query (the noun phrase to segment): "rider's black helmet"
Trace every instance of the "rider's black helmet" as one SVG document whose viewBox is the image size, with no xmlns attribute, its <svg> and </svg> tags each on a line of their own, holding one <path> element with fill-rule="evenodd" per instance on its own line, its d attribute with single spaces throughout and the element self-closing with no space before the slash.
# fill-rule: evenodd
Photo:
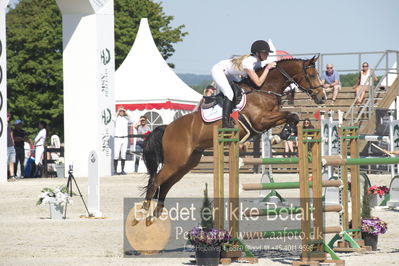
<svg viewBox="0 0 399 266">
<path fill-rule="evenodd" d="M 256 40 L 251 46 L 251 53 L 253 54 L 257 54 L 255 53 L 260 52 L 272 53 L 274 52 L 270 50 L 270 46 L 269 45 L 266 41 L 262 40 Z"/>
</svg>

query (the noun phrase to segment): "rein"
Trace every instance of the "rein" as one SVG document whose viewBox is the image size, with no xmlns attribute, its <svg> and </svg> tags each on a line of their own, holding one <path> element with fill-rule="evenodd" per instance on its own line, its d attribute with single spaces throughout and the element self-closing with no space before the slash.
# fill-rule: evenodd
<svg viewBox="0 0 399 266">
<path fill-rule="evenodd" d="M 311 81 L 310 80 L 309 75 L 306 70 L 314 66 L 310 65 L 306 67 L 305 68 L 305 64 L 303 62 L 303 71 L 305 74 L 306 81 L 309 83 L 309 89 L 307 89 L 302 86 L 295 81 L 284 69 L 277 65 L 276 64 L 276 69 L 280 72 L 289 84 L 294 83 L 296 84 L 301 91 L 305 92 L 308 96 L 312 97 L 313 94 L 315 89 L 322 87 L 321 85 L 314 87 L 311 85 Z"/>
<path fill-rule="evenodd" d="M 305 66 L 304 62 L 302 66 L 303 71 L 305 74 L 305 78 L 309 85 L 309 88 L 307 89 L 302 86 L 295 81 L 293 77 L 289 75 L 286 71 L 277 64 L 276 68 L 281 74 L 284 78 L 286 87 L 293 83 L 297 85 L 298 88 L 309 96 L 312 97 L 313 93 L 314 95 L 314 90 L 318 88 L 322 88 L 322 85 L 317 86 L 313 87 L 311 83 L 309 75 L 307 71 L 308 67 L 309 68 L 315 67 L 313 65 Z M 253 92 L 266 93 L 264 94 L 274 95 L 278 97 L 282 97 L 289 94 L 290 92 L 291 91 L 280 93 L 279 93 L 269 90 L 263 90 L 253 89 L 251 86 L 251 90 L 246 92 L 246 94 L 249 94 Z"/>
<path fill-rule="evenodd" d="M 253 92 L 264 93 L 270 95 L 274 95 L 278 97 L 282 97 L 288 94 L 286 93 L 282 93 L 284 94 L 277 93 L 273 91 L 267 90 L 269 91 L 259 90 L 255 89 L 251 87 L 252 88 L 248 91 L 246 91 L 246 94 L 249 94 Z"/>
<path fill-rule="evenodd" d="M 295 80 L 283 69 L 280 66 L 276 65 L 276 69 L 282 74 L 285 79 L 285 84 L 288 85 L 284 87 L 286 87 L 294 82 L 298 87 L 299 88 L 310 96 L 310 95 L 307 90 L 295 82 Z M 254 90 L 252 87 L 251 90 L 247 93 L 250 93 L 254 91 L 267 94 L 271 94 L 280 97 L 282 97 L 289 94 L 289 92 L 278 93 L 273 91 L 267 90 L 268 91 L 260 90 Z"/>
</svg>

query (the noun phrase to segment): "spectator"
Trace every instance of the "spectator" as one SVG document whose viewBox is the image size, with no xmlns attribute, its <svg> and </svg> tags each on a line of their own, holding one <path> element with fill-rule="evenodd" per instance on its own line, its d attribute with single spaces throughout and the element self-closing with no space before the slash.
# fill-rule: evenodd
<svg viewBox="0 0 399 266">
<path fill-rule="evenodd" d="M 14 145 L 14 141 L 11 127 L 10 122 L 11 114 L 9 113 L 7 113 L 7 154 L 8 174 L 8 178 L 12 180 L 15 180 L 14 169 L 15 158 L 16 156 Z"/>
<path fill-rule="evenodd" d="M 322 82 L 324 89 L 328 92 L 332 90 L 333 90 L 332 103 L 333 104 L 335 103 L 338 92 L 341 88 L 340 83 L 340 78 L 338 72 L 333 69 L 333 65 L 331 64 L 327 64 L 326 67 L 326 71 L 322 73 Z"/>
<path fill-rule="evenodd" d="M 203 95 L 209 97 L 213 95 L 216 90 L 216 88 L 212 85 L 208 85 L 204 90 Z"/>
<path fill-rule="evenodd" d="M 15 143 L 16 161 L 14 165 L 14 173 L 17 178 L 22 178 L 24 177 L 24 173 L 25 151 L 24 145 L 25 141 L 31 144 L 32 144 L 26 133 L 23 129 L 23 122 L 20 120 L 16 120 L 15 123 L 15 128 L 13 132 L 14 142 Z M 20 166 L 20 175 L 18 176 L 17 177 L 18 162 Z"/>
<path fill-rule="evenodd" d="M 47 128 L 46 130 L 47 125 L 44 121 L 40 121 L 38 125 L 39 131 L 34 140 L 35 152 L 35 171 L 33 177 L 37 177 L 41 176 L 42 162 L 45 146 L 46 139 L 47 135 Z"/>
<path fill-rule="evenodd" d="M 369 69 L 369 65 L 367 62 L 363 62 L 362 66 L 362 70 L 359 73 L 358 79 L 354 88 L 356 95 L 356 104 L 361 104 L 363 101 L 365 97 L 366 92 L 367 92 L 372 80 L 374 81 L 378 81 L 378 79 L 375 75 L 373 70 Z"/>
<path fill-rule="evenodd" d="M 303 122 L 303 129 L 314 129 L 314 127 L 311 122 L 308 118 L 305 118 Z"/>
<path fill-rule="evenodd" d="M 297 136 L 297 132 L 296 127 L 295 127 L 290 137 L 286 140 L 284 144 L 285 144 L 285 153 L 286 153 L 285 157 L 291 157 L 291 156 L 294 151 L 295 145 L 296 147 L 295 137 Z"/>
<path fill-rule="evenodd" d="M 126 153 L 128 144 L 128 124 L 132 121 L 125 108 L 122 106 L 118 108 L 116 119 L 114 120 L 115 126 L 114 150 L 114 171 L 116 174 L 127 175 L 124 171 L 126 157 Z M 119 174 L 117 171 L 118 161 L 120 157 L 121 161 L 121 171 Z"/>
<path fill-rule="evenodd" d="M 138 135 L 145 135 L 149 133 L 150 132 L 150 128 L 149 127 L 146 123 L 147 123 L 147 120 L 145 116 L 141 116 L 139 120 L 139 121 L 136 122 L 134 126 L 136 130 Z M 136 152 L 135 169 L 136 174 L 138 171 L 138 169 L 140 158 L 137 154 L 142 154 L 143 148 L 144 139 L 143 137 L 139 137 L 136 141 L 135 152 Z"/>
<path fill-rule="evenodd" d="M 209 97 L 213 95 L 216 90 L 216 89 L 213 85 L 209 85 L 204 89 L 203 94 L 204 96 Z M 201 106 L 204 102 L 204 97 L 203 97 L 195 108 L 194 111 L 196 111 L 200 110 Z"/>
</svg>

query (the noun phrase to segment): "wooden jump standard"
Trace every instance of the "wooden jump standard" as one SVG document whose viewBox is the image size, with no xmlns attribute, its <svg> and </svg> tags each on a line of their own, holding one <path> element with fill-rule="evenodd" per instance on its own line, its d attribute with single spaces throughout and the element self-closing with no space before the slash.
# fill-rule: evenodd
<svg viewBox="0 0 399 266">
<path fill-rule="evenodd" d="M 323 223 L 323 211 L 329 210 L 323 206 L 322 199 L 322 195 L 320 139 L 320 129 L 303 129 L 299 126 L 298 131 L 298 162 L 300 180 L 299 184 L 300 196 L 300 206 L 302 215 L 301 224 L 301 229 L 279 230 L 264 232 L 257 232 L 263 237 L 273 236 L 274 237 L 280 237 L 292 233 L 301 234 L 302 250 L 300 261 L 294 261 L 292 265 L 318 265 L 322 262 L 333 262 L 339 265 L 345 264 L 324 241 L 324 233 L 328 232 L 337 233 L 343 231 L 341 226 L 336 227 L 324 228 Z M 238 168 L 238 143 L 239 141 L 237 129 L 222 129 L 215 126 L 214 129 L 214 197 L 215 219 L 215 228 L 224 229 L 224 203 L 223 199 L 224 195 L 223 173 L 224 163 L 224 144 L 229 142 L 229 206 L 227 211 L 229 219 L 229 230 L 247 256 L 247 259 L 253 257 L 252 253 L 246 249 L 244 244 L 238 239 L 239 225 L 239 218 L 229 214 L 231 210 L 235 210 L 239 208 L 239 191 L 238 187 L 239 183 Z M 312 176 L 312 198 L 310 198 L 309 187 L 309 177 Z M 308 152 L 308 145 L 309 143 L 311 154 L 311 164 L 309 164 Z M 331 255 L 332 260 L 327 259 L 326 251 Z M 311 220 L 311 212 L 313 212 L 313 223 Z M 309 166 L 311 166 L 311 176 L 309 172 Z M 343 185 L 337 183 L 334 185 Z M 297 184 L 294 185 L 298 188 Z"/>
</svg>

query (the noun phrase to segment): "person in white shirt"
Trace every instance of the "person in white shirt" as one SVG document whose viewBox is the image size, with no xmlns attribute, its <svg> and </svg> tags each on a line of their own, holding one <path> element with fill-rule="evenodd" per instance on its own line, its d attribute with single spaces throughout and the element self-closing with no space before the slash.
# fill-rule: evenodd
<svg viewBox="0 0 399 266">
<path fill-rule="evenodd" d="M 363 62 L 362 67 L 362 69 L 359 74 L 357 82 L 354 88 L 357 98 L 356 104 L 361 104 L 363 101 L 365 97 L 366 92 L 367 92 L 370 85 L 370 81 L 374 81 L 374 82 L 378 81 L 378 79 L 375 75 L 373 70 L 369 69 L 369 65 L 368 62 Z"/>
<path fill-rule="evenodd" d="M 124 171 L 126 157 L 126 153 L 128 144 L 128 126 L 130 122 L 133 122 L 125 108 L 122 106 L 118 108 L 116 119 L 115 117 L 114 122 L 115 126 L 114 149 L 114 172 L 118 174 L 127 175 Z M 121 161 L 121 171 L 119 174 L 117 171 L 118 162 L 119 158 Z"/>
<path fill-rule="evenodd" d="M 35 152 L 35 165 L 36 165 L 34 177 L 38 177 L 40 169 L 42 165 L 42 161 L 44 152 L 45 144 L 47 133 L 47 128 L 46 130 L 47 125 L 44 121 L 40 121 L 38 125 L 39 131 L 34 140 Z"/>
<path fill-rule="evenodd" d="M 230 82 L 238 82 L 248 76 L 254 84 L 259 87 L 263 84 L 270 70 L 276 66 L 276 62 L 267 63 L 266 61 L 268 56 L 271 52 L 268 42 L 261 40 L 257 40 L 251 46 L 251 54 L 220 61 L 220 62 L 213 66 L 212 71 L 212 77 L 218 87 L 225 96 L 223 104 L 222 126 L 225 128 L 232 127 L 230 120 L 230 113 L 234 107 L 233 104 L 234 93 L 230 85 Z M 260 76 L 255 73 L 256 69 L 266 67 Z"/>
</svg>

